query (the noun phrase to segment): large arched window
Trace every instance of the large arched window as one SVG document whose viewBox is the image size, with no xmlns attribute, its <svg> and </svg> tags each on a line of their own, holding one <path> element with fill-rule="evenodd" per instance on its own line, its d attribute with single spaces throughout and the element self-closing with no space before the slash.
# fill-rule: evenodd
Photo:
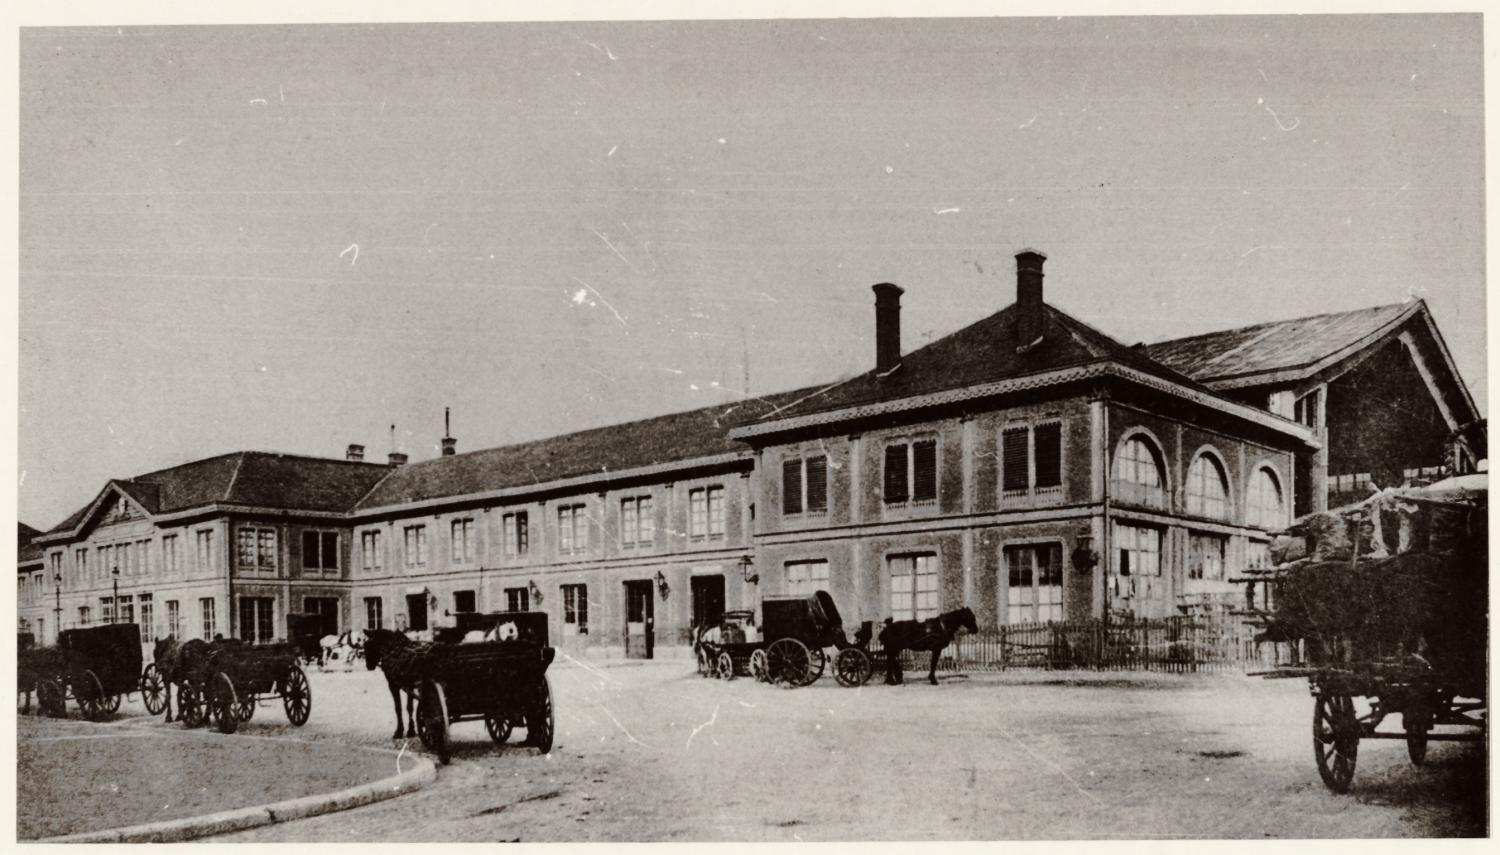
<svg viewBox="0 0 1500 855">
<path fill-rule="evenodd" d="M 1282 495 L 1278 482 L 1270 469 L 1262 467 L 1255 470 L 1248 485 L 1246 509 L 1247 515 L 1247 524 L 1266 530 L 1278 529 L 1284 525 L 1284 507 Z"/>
<path fill-rule="evenodd" d="M 1136 434 L 1121 444 L 1115 459 L 1113 478 L 1117 497 L 1123 501 L 1161 506 L 1165 504 L 1164 473 L 1160 453 L 1152 442 L 1144 434 Z"/>
<path fill-rule="evenodd" d="M 1196 456 L 1189 470 L 1186 492 L 1186 509 L 1189 514 L 1219 519 L 1227 519 L 1229 515 L 1228 488 L 1226 476 L 1219 462 L 1207 453 Z"/>
</svg>

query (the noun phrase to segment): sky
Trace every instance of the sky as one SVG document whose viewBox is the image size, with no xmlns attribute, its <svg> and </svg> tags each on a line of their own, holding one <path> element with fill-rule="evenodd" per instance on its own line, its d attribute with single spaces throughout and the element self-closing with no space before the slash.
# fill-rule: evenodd
<svg viewBox="0 0 1500 855">
<path fill-rule="evenodd" d="M 903 348 L 911 351 L 1014 301 L 1014 252 L 1031 246 L 1047 254 L 1046 300 L 1129 344 L 1272 320 L 1423 298 L 1485 412 L 1483 58 L 1479 15 L 1338 16 L 43 28 L 20 31 L 19 519 L 45 530 L 93 498 L 106 482 L 242 448 L 340 458 L 352 442 L 381 462 L 393 446 L 417 461 L 437 456 L 446 406 L 461 452 L 842 379 L 874 366 L 873 283 L 903 286 Z"/>
</svg>

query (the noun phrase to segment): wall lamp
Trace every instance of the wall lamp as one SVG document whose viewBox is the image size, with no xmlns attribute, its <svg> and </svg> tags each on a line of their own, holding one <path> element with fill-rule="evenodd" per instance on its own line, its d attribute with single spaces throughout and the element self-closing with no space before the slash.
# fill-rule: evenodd
<svg viewBox="0 0 1500 855">
<path fill-rule="evenodd" d="M 538 604 L 542 603 L 544 599 L 543 592 L 534 580 L 528 580 L 528 588 L 531 599 Z"/>
<path fill-rule="evenodd" d="M 664 600 L 667 599 L 670 593 L 670 588 L 667 580 L 661 571 L 657 571 L 655 575 L 655 580 L 660 597 Z"/>
<path fill-rule="evenodd" d="M 759 580 L 758 574 L 753 573 L 754 562 L 752 558 L 747 555 L 741 557 L 738 562 L 744 582 L 752 584 L 758 584 Z"/>
</svg>

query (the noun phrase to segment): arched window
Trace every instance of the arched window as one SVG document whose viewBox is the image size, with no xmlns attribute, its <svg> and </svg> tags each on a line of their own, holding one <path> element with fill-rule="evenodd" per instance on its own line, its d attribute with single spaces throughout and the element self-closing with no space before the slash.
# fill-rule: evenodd
<svg viewBox="0 0 1500 855">
<path fill-rule="evenodd" d="M 1276 479 L 1271 470 L 1263 467 L 1256 470 L 1251 477 L 1247 493 L 1247 524 L 1267 530 L 1277 529 L 1284 525 L 1284 505 L 1281 491 Z"/>
<path fill-rule="evenodd" d="M 1229 510 L 1227 479 L 1218 461 L 1209 454 L 1200 454 L 1193 462 L 1189 470 L 1186 494 L 1186 511 L 1191 514 L 1219 519 L 1228 519 Z"/>
<path fill-rule="evenodd" d="M 1126 440 L 1121 446 L 1116 456 L 1113 477 L 1117 497 L 1123 501 L 1157 505 L 1165 505 L 1165 495 L 1163 487 L 1165 480 L 1160 454 L 1152 442 L 1143 435 L 1138 434 Z"/>
</svg>

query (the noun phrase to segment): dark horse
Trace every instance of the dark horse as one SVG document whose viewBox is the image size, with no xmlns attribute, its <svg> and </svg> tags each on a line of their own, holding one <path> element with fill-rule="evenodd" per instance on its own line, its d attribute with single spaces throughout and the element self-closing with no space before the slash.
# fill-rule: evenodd
<svg viewBox="0 0 1500 855">
<path fill-rule="evenodd" d="M 392 699 L 396 718 L 396 728 L 391 738 L 400 739 L 403 735 L 400 695 L 403 691 L 407 697 L 405 737 L 416 736 L 413 713 L 417 692 L 422 678 L 421 662 L 434 646 L 431 642 L 413 642 L 400 632 L 383 629 L 365 630 L 364 654 L 367 671 L 380 667 L 385 676 Z"/>
<path fill-rule="evenodd" d="M 201 670 L 210 653 L 210 644 L 199 639 L 191 639 L 180 643 L 173 634 L 156 641 L 153 651 L 153 660 L 163 679 L 165 702 L 165 722 L 172 722 L 174 718 L 172 703 L 172 686 L 177 685 L 179 702 L 182 695 L 182 688 L 189 675 Z M 181 712 L 179 703 L 179 718 Z"/>
<path fill-rule="evenodd" d="M 959 627 L 974 633 L 978 631 L 975 616 L 969 608 L 964 607 L 927 620 L 888 621 L 879 633 L 879 640 L 886 657 L 886 685 L 898 685 L 902 683 L 901 654 L 903 650 L 932 651 L 931 662 L 928 678 L 931 685 L 937 685 L 935 672 L 941 651 L 950 644 Z"/>
</svg>

